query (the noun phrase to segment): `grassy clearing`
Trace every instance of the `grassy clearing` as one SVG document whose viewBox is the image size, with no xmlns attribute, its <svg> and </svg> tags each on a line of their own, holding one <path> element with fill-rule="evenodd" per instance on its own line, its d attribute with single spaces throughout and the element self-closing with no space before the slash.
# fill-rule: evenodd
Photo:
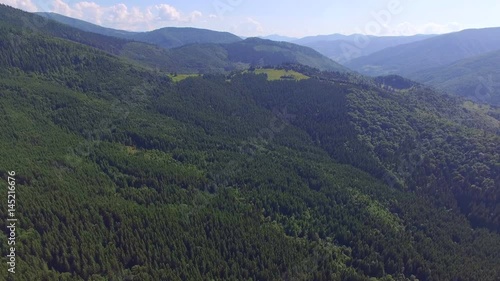
<svg viewBox="0 0 500 281">
<path fill-rule="evenodd" d="M 292 70 L 274 69 L 257 69 L 253 72 L 256 74 L 267 74 L 268 81 L 281 80 L 300 80 L 309 79 L 310 77 L 298 72 Z M 169 77 L 175 82 L 179 82 L 190 77 L 198 77 L 200 74 L 177 74 L 175 75 L 169 74 Z M 247 70 L 243 72 L 248 72 Z"/>
<path fill-rule="evenodd" d="M 174 75 L 170 74 L 169 76 L 174 82 L 178 82 L 188 78 L 191 77 L 197 77 L 200 75 L 198 74 L 178 74 Z"/>
<path fill-rule="evenodd" d="M 258 74 L 266 73 L 269 81 L 278 80 L 290 79 L 299 80 L 309 79 L 310 77 L 304 75 L 298 72 L 291 70 L 290 71 L 277 69 L 258 69 L 254 71 L 257 75 Z"/>
</svg>

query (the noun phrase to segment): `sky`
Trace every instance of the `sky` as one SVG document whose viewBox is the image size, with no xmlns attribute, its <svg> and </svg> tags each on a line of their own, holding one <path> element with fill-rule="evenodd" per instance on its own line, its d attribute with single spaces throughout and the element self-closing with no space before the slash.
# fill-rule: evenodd
<svg viewBox="0 0 500 281">
<path fill-rule="evenodd" d="M 98 0 L 94 1 L 64 0 L 0 0 L 0 2 L 30 12 L 53 12 L 107 27 L 132 31 L 147 31 L 165 27 L 194 27 L 230 32 L 240 36 L 264 36 L 275 34 L 292 37 L 300 37 L 338 33 L 347 35 L 357 33 L 382 36 L 393 35 L 440 34 L 471 28 L 500 27 L 500 0 L 464 0 L 460 1 L 444 0 L 437 1 L 423 0 L 308 0 L 154 0 Z"/>
</svg>

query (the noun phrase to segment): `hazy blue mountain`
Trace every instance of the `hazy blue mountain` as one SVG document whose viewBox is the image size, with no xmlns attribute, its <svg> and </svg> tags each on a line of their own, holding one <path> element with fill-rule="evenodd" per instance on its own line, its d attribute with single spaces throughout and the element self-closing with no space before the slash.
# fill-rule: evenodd
<svg viewBox="0 0 500 281">
<path fill-rule="evenodd" d="M 353 36 L 349 36 L 343 39 L 333 40 L 321 40 L 302 43 L 302 45 L 310 47 L 330 58 L 340 63 L 345 63 L 353 59 L 371 54 L 382 50 L 391 47 L 423 40 L 433 37 L 434 35 L 397 36 L 376 37 L 372 36 L 355 35 Z"/>
<path fill-rule="evenodd" d="M 500 50 L 492 52 L 470 58 L 464 59 L 446 66 L 429 69 L 410 74 L 409 77 L 415 80 L 432 85 L 440 89 L 456 95 L 462 96 L 475 101 L 484 102 L 500 106 Z"/>
<path fill-rule="evenodd" d="M 364 74 L 376 76 L 380 75 L 393 74 L 406 75 L 431 68 L 445 66 L 462 59 L 472 57 L 496 50 L 500 48 L 500 28 L 488 28 L 484 29 L 471 29 L 453 33 L 438 36 L 416 42 L 385 49 L 367 56 L 356 58 L 345 65 Z"/>
<path fill-rule="evenodd" d="M 276 41 L 288 42 L 292 42 L 296 40 L 298 40 L 298 38 L 293 37 L 283 36 L 276 34 L 272 34 L 274 35 L 271 35 L 260 37 L 259 38 Z"/>
<path fill-rule="evenodd" d="M 331 34 L 327 35 L 321 35 L 309 36 L 298 39 L 292 42 L 294 43 L 302 45 L 308 44 L 316 42 L 327 41 L 348 40 L 353 40 L 357 37 L 362 36 L 364 37 L 364 35 L 356 34 L 349 35 L 337 34 Z M 369 36 L 367 37 L 371 37 L 373 36 Z"/>
<path fill-rule="evenodd" d="M 259 37 L 259 38 L 276 41 L 283 42 L 292 42 L 300 38 L 294 37 L 284 36 L 277 34 L 271 34 L 273 35 L 263 36 Z"/>
</svg>

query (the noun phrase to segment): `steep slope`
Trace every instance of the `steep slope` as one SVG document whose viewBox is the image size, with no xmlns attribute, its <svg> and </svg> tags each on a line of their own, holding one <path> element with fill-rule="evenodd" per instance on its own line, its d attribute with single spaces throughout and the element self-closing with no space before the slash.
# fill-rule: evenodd
<svg viewBox="0 0 500 281">
<path fill-rule="evenodd" d="M 344 64 L 356 58 L 369 55 L 384 49 L 423 40 L 433 37 L 434 35 L 397 36 L 378 37 L 374 36 L 356 35 L 351 35 L 341 39 L 332 40 L 320 39 L 318 38 L 316 42 L 314 38 L 310 38 L 302 43 L 298 43 L 301 41 L 294 41 L 294 43 L 300 44 L 312 48 L 337 62 Z"/>
<path fill-rule="evenodd" d="M 500 28 L 488 28 L 484 29 L 472 29 L 438 36 L 425 40 L 386 49 L 367 56 L 355 59 L 347 63 L 346 66 L 361 73 L 373 76 L 391 74 L 396 74 L 405 76 L 409 74 L 427 69 L 444 66 L 457 61 L 500 49 Z"/>
<path fill-rule="evenodd" d="M 436 87 L 446 92 L 464 97 L 471 100 L 500 106 L 500 67 L 500 51 L 495 51 L 489 53 L 459 61 L 443 67 L 434 68 L 419 72 L 410 74 L 407 76 L 413 79 Z"/>
</svg>

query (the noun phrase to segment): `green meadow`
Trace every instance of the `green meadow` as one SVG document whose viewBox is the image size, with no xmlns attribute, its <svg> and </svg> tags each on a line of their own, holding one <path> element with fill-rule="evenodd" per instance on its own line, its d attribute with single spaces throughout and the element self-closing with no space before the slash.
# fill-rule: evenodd
<svg viewBox="0 0 500 281">
<path fill-rule="evenodd" d="M 263 73 L 267 74 L 268 80 L 269 81 L 287 79 L 302 80 L 311 78 L 307 76 L 298 72 L 292 70 L 276 69 L 258 69 L 253 72 L 257 74 L 261 74 Z"/>
<path fill-rule="evenodd" d="M 186 79 L 190 77 L 196 77 L 200 75 L 198 74 L 170 74 L 169 76 L 174 82 L 178 82 Z"/>
</svg>

